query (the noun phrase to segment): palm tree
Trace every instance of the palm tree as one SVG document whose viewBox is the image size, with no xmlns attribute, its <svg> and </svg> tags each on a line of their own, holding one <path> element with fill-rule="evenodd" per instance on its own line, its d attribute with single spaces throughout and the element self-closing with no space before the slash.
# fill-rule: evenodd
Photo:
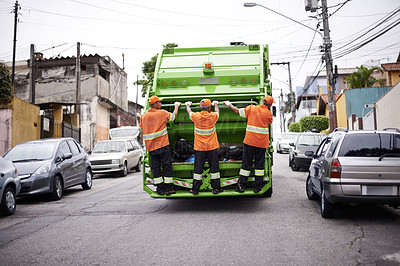
<svg viewBox="0 0 400 266">
<path fill-rule="evenodd" d="M 377 81 L 382 87 L 385 83 L 384 80 L 380 79 L 376 79 L 375 77 L 371 76 L 373 72 L 377 71 L 383 74 L 383 72 L 382 68 L 378 67 L 373 67 L 369 69 L 362 65 L 359 67 L 357 67 L 357 72 L 355 72 L 346 77 L 345 80 L 348 84 L 349 88 L 365 88 L 372 87 Z"/>
</svg>

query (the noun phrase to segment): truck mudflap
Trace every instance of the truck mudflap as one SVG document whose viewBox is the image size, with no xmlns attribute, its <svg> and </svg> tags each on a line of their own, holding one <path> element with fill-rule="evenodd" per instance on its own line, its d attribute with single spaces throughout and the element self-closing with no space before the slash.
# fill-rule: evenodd
<svg viewBox="0 0 400 266">
<path fill-rule="evenodd" d="M 202 197 L 251 196 L 270 197 L 272 194 L 272 175 L 271 170 L 266 168 L 264 174 L 262 190 L 258 193 L 253 193 L 254 169 L 252 169 L 251 174 L 246 185 L 245 192 L 241 193 L 235 191 L 236 186 L 239 177 L 238 174 L 241 165 L 241 161 L 227 162 L 220 162 L 220 171 L 222 175 L 229 175 L 229 177 L 221 177 L 221 184 L 222 192 L 217 194 L 212 194 L 211 177 L 207 168 L 208 164 L 206 163 L 206 169 L 203 173 L 203 183 L 197 196 L 192 194 L 188 191 L 191 189 L 193 180 L 191 175 L 193 168 L 193 163 L 173 163 L 174 173 L 173 182 L 176 193 L 168 196 L 164 195 L 160 195 L 156 193 L 153 183 L 153 179 L 149 170 L 149 165 L 147 160 L 143 160 L 143 189 L 154 198 L 179 198 Z M 271 159 L 268 156 L 267 161 Z"/>
</svg>

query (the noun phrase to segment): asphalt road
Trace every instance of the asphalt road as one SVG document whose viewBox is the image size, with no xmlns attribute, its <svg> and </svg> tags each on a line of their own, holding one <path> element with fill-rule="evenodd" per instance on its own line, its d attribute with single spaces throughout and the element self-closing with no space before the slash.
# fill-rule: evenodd
<svg viewBox="0 0 400 266">
<path fill-rule="evenodd" d="M 19 198 L 16 214 L 9 217 L 0 216 L 0 265 L 400 265 L 400 210 L 379 206 L 368 206 L 358 207 L 344 206 L 337 211 L 335 219 L 323 219 L 320 214 L 319 202 L 308 200 L 305 193 L 306 172 L 292 172 L 288 165 L 288 154 L 275 154 L 273 170 L 273 194 L 271 198 L 209 198 L 187 199 L 152 199 L 142 189 L 141 173 L 132 172 L 125 178 L 97 176 L 91 190 L 85 191 L 78 187 L 66 190 L 61 201 L 51 201 L 44 197 Z"/>
</svg>

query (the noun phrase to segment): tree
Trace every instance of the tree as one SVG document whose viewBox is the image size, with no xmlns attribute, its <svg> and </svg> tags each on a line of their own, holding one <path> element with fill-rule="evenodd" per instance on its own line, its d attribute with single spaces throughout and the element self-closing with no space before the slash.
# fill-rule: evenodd
<svg viewBox="0 0 400 266">
<path fill-rule="evenodd" d="M 0 62 L 0 102 L 6 103 L 10 102 L 11 97 L 11 93 L 12 81 L 11 74 L 7 66 L 2 62 Z"/>
<path fill-rule="evenodd" d="M 384 80 L 380 79 L 377 79 L 371 75 L 373 72 L 377 71 L 383 74 L 383 72 L 382 68 L 378 67 L 373 67 L 369 69 L 361 64 L 361 66 L 356 68 L 359 69 L 355 72 L 346 77 L 345 80 L 348 84 L 349 88 L 365 88 L 372 87 L 377 81 L 382 87 L 384 84 Z"/>
<path fill-rule="evenodd" d="M 142 85 L 142 97 L 146 97 L 144 96 L 146 95 L 148 90 L 153 86 L 154 73 L 155 71 L 158 54 L 155 54 L 150 60 L 143 63 L 142 71 L 144 75 L 143 79 L 136 82 L 133 84 L 137 84 Z M 169 47 L 171 48 L 178 47 L 178 44 L 174 43 L 166 43 L 168 44 L 164 45 L 163 44 L 164 48 Z"/>
<path fill-rule="evenodd" d="M 325 116 L 315 115 L 311 115 L 313 116 L 302 117 L 299 122 L 300 123 L 300 127 L 302 132 L 307 131 L 311 131 L 314 129 L 318 130 L 318 132 L 322 132 L 320 131 L 325 130 L 329 127 L 329 118 Z"/>
<path fill-rule="evenodd" d="M 299 122 L 293 122 L 295 123 L 291 123 L 289 126 L 289 131 L 292 132 L 301 132 L 301 127 Z"/>
</svg>

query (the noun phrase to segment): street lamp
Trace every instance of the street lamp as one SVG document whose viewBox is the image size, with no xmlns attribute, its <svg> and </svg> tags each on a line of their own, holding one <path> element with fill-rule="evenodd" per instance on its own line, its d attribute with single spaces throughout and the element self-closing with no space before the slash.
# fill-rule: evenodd
<svg viewBox="0 0 400 266">
<path fill-rule="evenodd" d="M 319 34 L 323 38 L 324 44 L 324 54 L 323 58 L 326 62 L 326 70 L 328 77 L 328 94 L 329 114 L 330 130 L 333 131 L 337 126 L 336 102 L 334 82 L 333 79 L 333 72 L 331 50 L 331 42 L 329 32 L 328 18 L 327 5 L 327 0 L 321 0 L 322 4 L 322 10 L 324 29 L 324 35 L 320 32 L 302 23 L 269 8 L 260 4 L 250 2 L 248 3 L 244 3 L 244 7 L 250 7 L 259 6 L 264 8 L 272 12 L 284 17 L 309 29 Z"/>
<path fill-rule="evenodd" d="M 285 15 L 271 9 L 263 5 L 255 3 L 244 3 L 244 7 L 250 7 L 259 6 L 264 8 L 270 11 L 286 18 L 307 28 L 317 33 L 322 37 L 323 37 L 322 33 L 304 24 L 289 17 Z"/>
</svg>

